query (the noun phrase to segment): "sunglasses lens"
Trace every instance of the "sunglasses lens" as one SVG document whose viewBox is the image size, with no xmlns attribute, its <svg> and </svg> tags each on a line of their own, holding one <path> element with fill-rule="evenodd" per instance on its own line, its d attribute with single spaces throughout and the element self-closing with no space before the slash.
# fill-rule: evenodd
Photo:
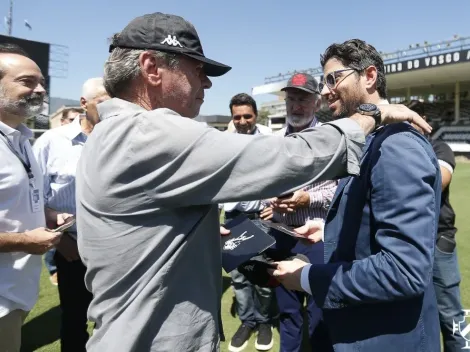
<svg viewBox="0 0 470 352">
<path fill-rule="evenodd" d="M 334 75 L 335 74 L 331 73 L 326 76 L 326 83 L 329 88 L 330 88 L 334 87 L 336 82 L 335 79 Z"/>
<path fill-rule="evenodd" d="M 318 92 L 320 95 L 323 90 L 324 85 L 321 81 L 318 86 L 318 88 L 319 92 Z"/>
</svg>

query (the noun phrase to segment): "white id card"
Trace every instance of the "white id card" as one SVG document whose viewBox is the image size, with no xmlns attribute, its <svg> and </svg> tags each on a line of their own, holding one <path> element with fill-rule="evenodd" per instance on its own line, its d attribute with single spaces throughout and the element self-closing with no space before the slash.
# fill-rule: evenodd
<svg viewBox="0 0 470 352">
<path fill-rule="evenodd" d="M 38 189 L 34 187 L 32 188 L 30 188 L 30 195 L 32 210 L 35 213 L 40 211 L 41 210 L 41 206 L 40 195 L 39 189 Z"/>
</svg>

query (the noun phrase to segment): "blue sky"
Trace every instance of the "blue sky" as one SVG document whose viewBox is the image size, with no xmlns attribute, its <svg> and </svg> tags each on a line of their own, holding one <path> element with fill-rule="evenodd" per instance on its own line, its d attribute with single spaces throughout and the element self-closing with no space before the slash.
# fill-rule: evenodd
<svg viewBox="0 0 470 352">
<path fill-rule="evenodd" d="M 13 36 L 69 46 L 68 78 L 51 78 L 51 96 L 78 99 L 82 83 L 88 78 L 102 75 L 103 64 L 108 54 L 107 38 L 119 31 L 133 18 L 143 14 L 155 12 L 173 13 L 182 16 L 194 24 L 200 36 L 206 56 L 230 65 L 233 69 L 223 77 L 213 79 L 213 88 L 206 93 L 205 102 L 201 110 L 201 114 L 228 114 L 228 102 L 233 95 L 242 92 L 251 93 L 252 87 L 263 84 L 266 77 L 293 70 L 319 66 L 319 56 L 329 44 L 353 38 L 360 38 L 372 44 L 380 51 L 390 51 L 406 48 L 412 43 L 434 42 L 449 39 L 455 34 L 470 36 L 469 18 L 470 4 L 469 0 L 426 1 L 422 0 L 414 1 L 397 0 L 384 2 L 364 0 L 319 2 L 310 0 L 283 1 L 277 0 L 240 0 L 236 1 L 212 0 L 127 1 L 119 0 L 15 0 Z M 1 0 L 0 5 L 1 18 L 8 14 L 9 0 Z M 26 18 L 34 30 L 29 30 L 23 25 Z M 269 96 L 256 97 L 258 102 L 269 100 Z"/>
</svg>

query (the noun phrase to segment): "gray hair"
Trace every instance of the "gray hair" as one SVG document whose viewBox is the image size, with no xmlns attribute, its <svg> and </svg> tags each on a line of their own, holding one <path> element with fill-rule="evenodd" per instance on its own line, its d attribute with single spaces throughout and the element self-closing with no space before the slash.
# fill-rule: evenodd
<svg viewBox="0 0 470 352">
<path fill-rule="evenodd" d="M 104 69 L 104 86 L 111 97 L 118 97 L 123 95 L 130 86 L 133 81 L 140 75 L 141 71 L 139 63 L 139 58 L 140 54 L 146 51 L 151 53 L 158 60 L 164 63 L 165 66 L 171 69 L 177 68 L 179 64 L 179 58 L 177 54 L 162 52 L 151 50 L 147 50 L 120 48 L 118 47 L 113 50 L 105 64 Z"/>
<path fill-rule="evenodd" d="M 91 78 L 89 79 L 83 84 L 82 89 L 82 94 L 81 96 L 87 100 L 91 100 L 106 93 L 106 91 L 103 84 L 103 78 L 99 77 L 95 77 L 97 78 Z"/>
</svg>

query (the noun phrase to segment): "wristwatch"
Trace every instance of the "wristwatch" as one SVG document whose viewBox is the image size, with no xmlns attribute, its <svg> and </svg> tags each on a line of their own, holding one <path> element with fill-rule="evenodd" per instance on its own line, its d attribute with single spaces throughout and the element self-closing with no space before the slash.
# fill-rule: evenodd
<svg viewBox="0 0 470 352">
<path fill-rule="evenodd" d="M 379 127 L 381 124 L 381 113 L 379 108 L 374 104 L 360 104 L 356 111 L 361 114 L 364 115 L 373 117 L 375 121 L 375 128 Z"/>
</svg>

